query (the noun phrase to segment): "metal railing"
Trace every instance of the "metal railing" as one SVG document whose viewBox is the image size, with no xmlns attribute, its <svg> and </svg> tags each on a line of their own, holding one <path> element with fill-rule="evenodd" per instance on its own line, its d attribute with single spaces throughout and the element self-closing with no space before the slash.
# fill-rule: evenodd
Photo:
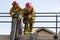
<svg viewBox="0 0 60 40">
<path fill-rule="evenodd" d="M 58 21 L 58 19 L 57 19 L 58 17 L 60 17 L 60 15 L 59 15 L 60 13 L 36 13 L 36 14 L 39 14 L 40 16 L 37 15 L 37 16 L 34 17 L 55 17 L 57 21 L 57 23 L 60 23 L 60 21 Z M 35 23 L 56 23 L 56 21 L 35 21 Z M 0 21 L 0 23 L 11 23 L 12 21 Z M 8 18 L 12 16 L 0 16 L 0 17 L 8 17 Z M 0 13 L 0 14 L 9 14 L 9 13 Z M 56 28 L 56 27 L 49 27 L 49 28 Z M 49 15 L 44 15 L 44 14 L 49 14 Z M 50 14 L 54 14 L 54 15 L 50 15 Z M 41 16 L 40 14 L 42 14 Z M 38 28 L 37 26 L 36 28 Z M 59 29 L 60 27 L 58 27 Z M 56 17 L 57 17 L 57 18 Z M 58 25 L 58 24 L 57 24 Z M 46 27 L 47 28 L 47 27 Z"/>
<path fill-rule="evenodd" d="M 56 18 L 56 21 L 35 21 L 35 23 L 56 23 L 56 27 L 45 27 L 45 28 L 56 28 L 56 35 L 57 35 L 57 28 L 60 28 L 60 27 L 58 27 L 58 23 L 60 23 L 60 21 L 58 21 L 58 17 L 60 17 L 60 13 L 36 13 L 36 14 L 39 14 L 40 16 L 35 16 L 35 17 L 55 17 Z M 11 23 L 12 21 L 0 21 L 0 23 Z M 0 17 L 11 17 L 11 16 L 0 16 Z M 9 13 L 0 13 L 0 14 L 9 14 Z M 33 28 L 41 28 L 41 27 L 33 27 Z M 46 14 L 49 14 L 49 15 L 46 15 Z M 41 14 L 43 14 L 41 15 Z M 54 14 L 52 15 L 52 14 Z M 45 15 L 44 15 L 45 14 Z M 51 15 L 50 14 L 51 14 Z"/>
</svg>

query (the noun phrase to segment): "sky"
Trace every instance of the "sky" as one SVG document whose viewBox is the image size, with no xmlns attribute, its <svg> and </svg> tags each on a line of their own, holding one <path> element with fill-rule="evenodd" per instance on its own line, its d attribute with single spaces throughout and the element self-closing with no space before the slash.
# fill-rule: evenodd
<svg viewBox="0 0 60 40">
<path fill-rule="evenodd" d="M 26 3 L 27 2 L 31 2 L 32 3 L 34 7 L 36 12 L 60 12 L 60 0 L 23 0 L 25 1 L 21 0 L 16 0 L 22 8 L 24 8 Z M 0 5 L 0 12 L 9 12 L 9 11 L 12 6 L 13 5 L 11 5 L 14 0 L 1 0 L 0 3 L 1 7 Z"/>
<path fill-rule="evenodd" d="M 21 8 L 24 8 L 26 3 L 29 2 L 31 2 L 36 12 L 40 12 L 38 13 L 45 12 L 60 12 L 60 0 L 16 0 Z M 15 0 L 0 0 L 0 13 L 9 13 L 10 8 L 12 7 L 12 2 Z M 11 26 L 11 23 L 0 23 L 0 34 L 10 34 L 11 28 L 10 30 Z M 38 26 L 43 26 L 44 24 L 45 27 L 50 25 L 51 26 L 55 26 L 55 23 L 49 23 L 47 24 L 49 25 L 45 25 L 48 23 L 41 23 L 39 25 L 35 24 L 33 25 Z M 50 20 L 55 20 L 55 18 L 48 18 L 50 19 L 46 18 L 38 18 L 40 19 L 36 18 L 35 20 L 47 20 L 45 21 Z M 0 17 L 0 22 L 1 21 L 11 21 L 11 18 L 2 18 Z M 55 29 L 52 30 L 55 31 Z M 60 27 L 60 22 L 59 25 Z M 0 15 L 1 16 L 3 15 Z M 59 18 L 58 17 L 58 19 L 59 19 Z"/>
</svg>

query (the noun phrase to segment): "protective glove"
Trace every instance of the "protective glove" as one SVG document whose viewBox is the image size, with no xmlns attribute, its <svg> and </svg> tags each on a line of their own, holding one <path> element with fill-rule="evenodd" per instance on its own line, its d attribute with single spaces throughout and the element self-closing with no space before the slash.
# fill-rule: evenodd
<svg viewBox="0 0 60 40">
<path fill-rule="evenodd" d="M 35 20 L 35 17 L 32 17 L 33 20 Z"/>
<path fill-rule="evenodd" d="M 15 13 L 13 12 L 9 15 L 13 16 Z"/>
<path fill-rule="evenodd" d="M 15 13 L 11 16 L 14 17 L 18 17 L 18 15 L 19 14 Z"/>
<path fill-rule="evenodd" d="M 32 16 L 30 15 L 28 17 L 30 20 Z"/>
<path fill-rule="evenodd" d="M 18 18 L 20 21 L 22 19 L 22 15 L 19 15 Z"/>
</svg>

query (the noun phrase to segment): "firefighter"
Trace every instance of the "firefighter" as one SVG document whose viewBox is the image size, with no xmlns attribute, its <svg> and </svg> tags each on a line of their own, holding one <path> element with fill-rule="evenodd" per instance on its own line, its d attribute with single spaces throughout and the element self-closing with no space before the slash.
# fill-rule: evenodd
<svg viewBox="0 0 60 40">
<path fill-rule="evenodd" d="M 27 33 L 31 33 L 32 31 L 33 24 L 35 19 L 35 16 L 34 9 L 31 3 L 27 2 L 29 3 L 26 3 L 25 7 L 22 11 L 23 15 L 23 23 L 25 24 L 24 29 L 24 34 Z"/>
<path fill-rule="evenodd" d="M 15 34 L 15 27 L 18 22 L 19 24 L 18 25 L 20 25 L 20 20 L 19 20 L 13 17 L 17 16 L 15 17 L 18 17 L 18 13 L 19 15 L 21 10 L 22 10 L 21 6 L 20 8 L 18 4 L 15 0 L 14 2 L 13 0 L 12 7 L 10 10 L 10 14 L 12 18 L 12 25 L 11 30 L 12 28 L 11 32 L 11 36 L 13 36 L 14 38 Z M 21 26 L 19 26 L 16 28 L 19 29 L 17 28 Z"/>
</svg>

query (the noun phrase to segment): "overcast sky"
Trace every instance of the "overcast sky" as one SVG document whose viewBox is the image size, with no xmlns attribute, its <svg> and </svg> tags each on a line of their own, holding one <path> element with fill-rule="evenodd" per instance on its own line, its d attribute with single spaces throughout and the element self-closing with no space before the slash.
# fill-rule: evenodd
<svg viewBox="0 0 60 40">
<path fill-rule="evenodd" d="M 60 12 L 60 0 L 17 0 L 17 1 L 22 8 L 24 8 L 26 3 L 27 2 L 31 2 L 32 3 L 34 7 L 36 12 Z M 0 12 L 9 12 L 10 9 L 12 5 L 11 5 L 13 1 L 14 0 L 0 0 Z"/>
<path fill-rule="evenodd" d="M 60 12 L 60 0 L 17 0 L 17 2 L 18 2 L 20 7 L 23 8 L 25 7 L 26 2 L 31 2 L 32 3 L 34 8 L 36 12 Z M 8 12 L 9 12 L 9 11 L 12 6 L 12 4 L 13 0 L 0 0 L 0 13 L 4 12 L 2 13 Z M 11 31 L 10 26 L 11 28 L 11 23 L 7 23 L 3 24 L 2 22 L 2 24 L 0 23 L 0 34 L 10 34 L 10 29 Z M 11 18 L 0 18 L 0 22 L 2 20 L 4 21 L 5 20 L 10 20 L 11 22 Z M 52 25 L 48 24 L 47 27 L 48 25 L 53 26 L 51 25 L 55 26 L 55 23 L 52 23 Z M 51 19 L 49 17 L 49 19 L 47 17 L 46 20 L 49 20 Z M 44 20 L 44 18 L 39 18 L 42 20 Z M 51 18 L 52 20 L 56 20 L 54 19 L 56 18 L 52 19 L 54 18 Z M 39 26 L 43 26 L 41 22 L 41 25 Z M 36 20 L 39 20 L 37 17 Z M 46 26 L 46 22 L 44 25 L 45 26 Z M 35 26 L 38 26 L 36 23 Z M 54 31 L 56 30 L 54 29 L 53 29 Z"/>
</svg>

